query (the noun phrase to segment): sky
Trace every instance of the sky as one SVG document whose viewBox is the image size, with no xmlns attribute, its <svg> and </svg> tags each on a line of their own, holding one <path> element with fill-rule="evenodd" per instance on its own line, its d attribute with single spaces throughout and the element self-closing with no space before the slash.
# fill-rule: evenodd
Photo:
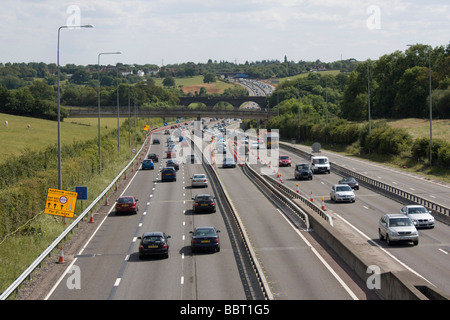
<svg viewBox="0 0 450 320">
<path fill-rule="evenodd" d="M 99 53 L 121 51 L 122 55 L 101 55 L 101 64 L 155 64 L 159 66 L 189 62 L 205 63 L 209 60 L 241 63 L 268 60 L 284 60 L 285 55 L 289 61 L 317 61 L 329 62 L 353 58 L 360 61 L 369 59 L 376 60 L 381 56 L 398 50 L 405 51 L 408 44 L 420 43 L 434 46 L 446 46 L 450 40 L 450 1 L 445 0 L 207 0 L 43 0 L 0 0 L 0 63 L 15 62 L 34 62 L 57 63 L 58 27 L 93 24 L 94 28 L 70 29 L 61 29 L 60 40 L 60 65 L 73 64 L 80 65 L 97 64 Z"/>
</svg>

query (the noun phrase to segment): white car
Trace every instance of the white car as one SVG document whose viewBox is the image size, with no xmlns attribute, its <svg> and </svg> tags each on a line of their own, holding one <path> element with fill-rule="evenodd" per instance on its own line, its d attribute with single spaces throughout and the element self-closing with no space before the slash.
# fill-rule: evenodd
<svg viewBox="0 0 450 320">
<path fill-rule="evenodd" d="M 431 212 L 424 207 L 420 205 L 408 205 L 401 208 L 400 213 L 401 213 L 408 216 L 414 224 L 415 227 L 425 227 L 434 228 L 435 223 L 435 219 L 434 218 L 431 214 Z"/>
<path fill-rule="evenodd" d="M 208 180 L 205 174 L 194 174 L 192 178 L 191 179 L 191 187 L 207 187 L 208 185 Z"/>
<path fill-rule="evenodd" d="M 330 193 L 330 199 L 336 202 L 340 201 L 355 202 L 355 194 L 353 190 L 349 185 L 345 184 L 336 184 L 338 185 L 333 185 L 331 190 Z"/>
<path fill-rule="evenodd" d="M 382 216 L 379 222 L 378 233 L 379 231 L 379 239 L 382 240 L 386 239 L 387 244 L 390 245 L 395 241 L 396 242 L 401 241 L 410 242 L 412 241 L 414 245 L 418 245 L 419 236 L 416 228 L 412 222 L 410 218 L 402 214 L 386 214 Z"/>
</svg>

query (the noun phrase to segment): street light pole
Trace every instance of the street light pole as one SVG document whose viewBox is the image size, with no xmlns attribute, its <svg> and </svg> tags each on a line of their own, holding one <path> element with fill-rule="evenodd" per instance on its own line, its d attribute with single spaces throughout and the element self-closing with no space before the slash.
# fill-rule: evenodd
<svg viewBox="0 0 450 320">
<path fill-rule="evenodd" d="M 61 26 L 58 28 L 57 47 L 57 128 L 58 134 L 57 138 L 58 144 L 58 187 L 61 191 L 62 188 L 61 157 L 61 145 L 60 112 L 60 57 L 60 33 L 61 29 L 68 28 L 93 28 L 93 25 L 85 25 L 81 26 Z"/>
<path fill-rule="evenodd" d="M 101 103 L 100 94 L 100 57 L 101 55 L 114 54 L 121 54 L 121 52 L 106 52 L 104 53 L 99 53 L 98 56 L 98 146 L 99 166 L 99 174 L 101 174 L 101 168 L 102 170 L 101 163 L 101 137 L 100 110 Z"/>
</svg>

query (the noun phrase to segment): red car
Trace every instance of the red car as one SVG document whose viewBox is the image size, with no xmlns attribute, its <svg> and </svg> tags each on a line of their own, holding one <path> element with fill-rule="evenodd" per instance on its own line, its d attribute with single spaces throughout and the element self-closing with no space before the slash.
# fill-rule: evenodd
<svg viewBox="0 0 450 320">
<path fill-rule="evenodd" d="M 291 160 L 289 156 L 286 156 L 284 155 L 279 157 L 279 165 L 280 167 L 285 166 L 291 166 Z"/>
<path fill-rule="evenodd" d="M 138 204 L 137 206 L 138 199 L 137 199 L 132 196 L 121 196 L 116 202 L 115 208 L 116 212 L 116 213 L 123 212 L 130 212 L 136 214 L 137 214 L 138 208 Z"/>
</svg>

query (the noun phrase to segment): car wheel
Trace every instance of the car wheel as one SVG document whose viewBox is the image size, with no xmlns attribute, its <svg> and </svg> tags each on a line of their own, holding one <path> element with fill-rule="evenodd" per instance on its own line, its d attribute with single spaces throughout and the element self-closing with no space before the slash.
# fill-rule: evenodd
<svg viewBox="0 0 450 320">
<path fill-rule="evenodd" d="M 391 246 L 392 244 L 392 243 L 388 235 L 386 235 L 386 241 L 388 246 Z"/>
<path fill-rule="evenodd" d="M 384 238 L 382 234 L 380 229 L 378 230 L 379 236 L 379 240 L 382 241 L 384 240 Z"/>
<path fill-rule="evenodd" d="M 417 241 L 413 241 L 413 245 L 416 246 L 418 245 L 418 239 Z"/>
</svg>

